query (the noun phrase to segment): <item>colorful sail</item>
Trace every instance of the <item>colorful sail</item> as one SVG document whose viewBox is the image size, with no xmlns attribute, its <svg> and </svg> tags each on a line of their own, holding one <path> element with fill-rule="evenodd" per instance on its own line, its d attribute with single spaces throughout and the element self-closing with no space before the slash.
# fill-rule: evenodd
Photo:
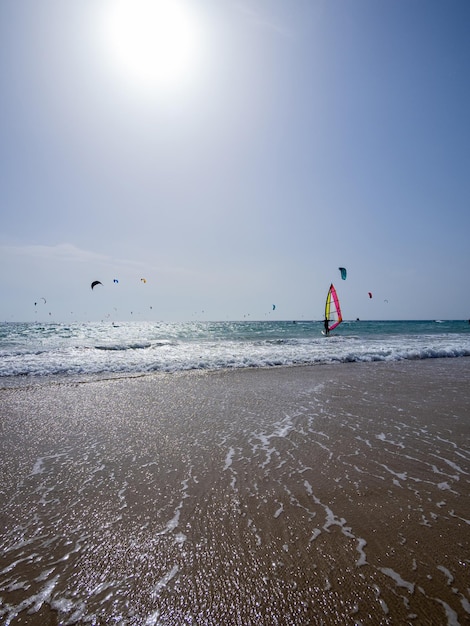
<svg viewBox="0 0 470 626">
<path fill-rule="evenodd" d="M 325 307 L 325 329 L 327 333 L 337 327 L 342 321 L 342 315 L 340 306 L 336 290 L 333 284 L 331 284 L 328 292 Z"/>
</svg>

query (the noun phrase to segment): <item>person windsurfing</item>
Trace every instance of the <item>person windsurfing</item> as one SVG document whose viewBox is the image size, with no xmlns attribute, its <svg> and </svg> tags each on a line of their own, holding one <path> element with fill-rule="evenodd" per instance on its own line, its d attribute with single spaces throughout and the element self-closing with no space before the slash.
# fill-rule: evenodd
<svg viewBox="0 0 470 626">
<path fill-rule="evenodd" d="M 324 320 L 324 331 L 322 331 L 324 335 L 329 335 L 330 331 L 334 330 L 342 321 L 342 317 L 341 310 L 336 290 L 333 284 L 331 284 L 326 298 Z"/>
</svg>

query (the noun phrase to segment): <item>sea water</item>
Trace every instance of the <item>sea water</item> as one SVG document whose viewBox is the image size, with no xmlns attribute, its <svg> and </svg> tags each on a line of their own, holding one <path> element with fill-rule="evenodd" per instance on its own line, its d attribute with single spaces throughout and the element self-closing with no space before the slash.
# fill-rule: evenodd
<svg viewBox="0 0 470 626">
<path fill-rule="evenodd" d="M 3 384 L 11 384 L 20 377 L 128 375 L 155 372 L 172 372 L 197 369 L 212 370 L 231 368 L 307 365 L 327 363 L 389 361 L 443 357 L 470 356 L 470 325 L 469 321 L 345 321 L 327 338 L 321 334 L 322 322 L 288 321 L 193 322 L 182 323 L 144 322 L 51 324 L 41 323 L 0 323 L 0 376 Z"/>
</svg>

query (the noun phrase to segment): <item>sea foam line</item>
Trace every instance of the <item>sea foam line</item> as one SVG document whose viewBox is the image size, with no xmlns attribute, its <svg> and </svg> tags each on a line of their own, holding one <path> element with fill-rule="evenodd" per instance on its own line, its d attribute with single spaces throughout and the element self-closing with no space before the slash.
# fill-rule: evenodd
<svg viewBox="0 0 470 626">
<path fill-rule="evenodd" d="M 339 526 L 343 535 L 356 541 L 357 545 L 356 549 L 359 553 L 359 557 L 356 562 L 357 567 L 362 566 L 367 564 L 366 554 L 364 549 L 367 545 L 367 541 L 364 539 L 353 534 L 351 527 L 346 526 L 346 520 L 343 518 L 338 518 L 333 512 L 328 505 L 324 504 L 314 495 L 312 487 L 308 481 L 304 481 L 304 485 L 308 493 L 312 498 L 314 502 L 322 507 L 326 514 L 326 520 L 322 528 L 327 532 L 329 532 L 329 528 L 334 525 Z M 314 536 L 315 540 L 319 533 Z"/>
</svg>

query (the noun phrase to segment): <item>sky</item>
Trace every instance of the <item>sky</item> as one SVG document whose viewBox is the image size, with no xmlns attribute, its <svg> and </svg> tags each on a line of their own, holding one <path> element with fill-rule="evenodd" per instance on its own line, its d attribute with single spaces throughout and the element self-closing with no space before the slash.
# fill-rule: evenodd
<svg viewBox="0 0 470 626">
<path fill-rule="evenodd" d="M 469 319 L 470 315 L 470 4 L 467 0 L 73 0 L 1 0 L 0 11 L 0 320 L 65 322 L 113 319 L 165 320 L 322 319 L 328 285 L 335 283 L 346 319 Z M 347 267 L 347 280 L 340 279 L 339 266 Z"/>
</svg>

